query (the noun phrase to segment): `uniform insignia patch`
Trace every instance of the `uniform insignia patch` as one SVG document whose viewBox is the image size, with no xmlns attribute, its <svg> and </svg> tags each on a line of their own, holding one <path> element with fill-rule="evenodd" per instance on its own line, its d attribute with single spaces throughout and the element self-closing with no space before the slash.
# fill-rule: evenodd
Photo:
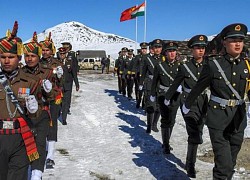
<svg viewBox="0 0 250 180">
<path fill-rule="evenodd" d="M 241 26 L 240 25 L 236 25 L 235 27 L 235 31 L 240 31 L 241 30 Z"/>
<path fill-rule="evenodd" d="M 18 98 L 23 98 L 23 99 L 29 96 L 30 94 L 30 88 L 19 88 L 18 93 Z"/>
<path fill-rule="evenodd" d="M 200 41 L 203 41 L 204 39 L 203 35 L 202 37 L 201 35 L 199 38 Z"/>
<path fill-rule="evenodd" d="M 248 73 L 248 69 L 244 69 L 244 73 Z"/>
</svg>

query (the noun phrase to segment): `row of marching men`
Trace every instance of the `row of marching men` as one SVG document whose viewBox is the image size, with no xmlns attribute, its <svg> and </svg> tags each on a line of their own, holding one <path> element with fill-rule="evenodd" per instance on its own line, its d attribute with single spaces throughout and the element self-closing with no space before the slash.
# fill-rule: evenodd
<svg viewBox="0 0 250 180">
<path fill-rule="evenodd" d="M 147 117 L 147 127 L 146 132 L 157 131 L 157 122 L 161 114 L 161 130 L 163 146 L 163 153 L 170 154 L 173 149 L 170 145 L 170 140 L 175 121 L 178 108 L 181 107 L 181 112 L 186 125 L 186 129 L 188 136 L 188 142 L 185 168 L 189 177 L 196 178 L 196 174 L 195 165 L 198 145 L 203 143 L 202 137 L 204 124 L 207 125 L 214 154 L 214 158 L 213 179 L 233 179 L 234 169 L 244 136 L 244 132 L 247 122 L 247 117 L 250 113 L 250 109 L 246 114 L 246 99 L 249 99 L 249 75 L 250 67 L 248 59 L 243 51 L 244 47 L 244 40 L 247 34 L 247 29 L 246 25 L 239 23 L 227 25 L 220 33 L 221 44 L 223 51 L 216 55 L 205 55 L 208 38 L 204 35 L 196 35 L 189 40 L 187 46 L 191 49 L 192 57 L 183 63 L 176 60 L 176 54 L 179 46 L 174 42 L 170 42 L 165 45 L 161 39 L 156 39 L 150 43 L 150 53 L 146 54 L 142 53 L 138 55 L 141 59 L 139 75 L 135 76 L 138 80 L 138 90 L 144 92 L 144 107 Z M 207 89 L 212 94 L 208 97 Z"/>
<path fill-rule="evenodd" d="M 72 64 L 71 60 L 67 60 L 66 55 L 63 60 L 63 54 L 70 54 L 67 50 L 68 43 L 58 51 L 62 53 L 61 60 L 54 58 L 55 52 L 55 48 L 50 34 L 44 41 L 38 42 L 36 33 L 35 32 L 32 39 L 29 43 L 23 44 L 21 39 L 17 36 L 18 24 L 16 21 L 12 31 L 7 31 L 6 37 L 0 39 L 0 59 L 1 63 L 0 74 L 0 107 L 1 111 L 0 116 L 0 179 L 18 179 L 23 180 L 28 179 L 28 166 L 31 170 L 29 179 L 36 180 L 41 180 L 44 167 L 51 168 L 55 165 L 54 161 L 55 143 L 57 140 L 57 120 L 61 113 L 65 118 L 64 112 L 68 113 L 64 106 L 68 107 L 68 105 L 61 104 L 65 94 L 67 89 L 63 88 L 66 84 L 67 79 L 65 76 L 68 72 Z M 23 53 L 24 55 L 25 65 L 20 68 L 20 63 Z M 48 147 L 46 153 L 46 142 Z M 66 118 L 63 123 L 66 124 Z M 79 90 L 79 83 L 77 87 Z"/>
</svg>

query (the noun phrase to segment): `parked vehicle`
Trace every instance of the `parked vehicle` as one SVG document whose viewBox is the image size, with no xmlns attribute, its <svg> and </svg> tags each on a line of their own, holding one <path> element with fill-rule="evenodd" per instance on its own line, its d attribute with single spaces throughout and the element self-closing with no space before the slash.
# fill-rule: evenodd
<svg viewBox="0 0 250 180">
<path fill-rule="evenodd" d="M 101 61 L 100 59 L 91 58 L 87 58 L 80 60 L 79 58 L 78 63 L 80 67 L 80 69 L 88 69 L 99 70 L 97 69 L 101 68 Z"/>
</svg>

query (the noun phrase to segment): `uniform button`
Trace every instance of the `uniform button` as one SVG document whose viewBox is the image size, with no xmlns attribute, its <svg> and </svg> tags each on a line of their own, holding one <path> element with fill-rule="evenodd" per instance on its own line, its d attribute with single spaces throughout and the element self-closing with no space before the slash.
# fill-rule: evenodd
<svg viewBox="0 0 250 180">
<path fill-rule="evenodd" d="M 215 106 L 214 104 L 213 108 L 217 108 L 216 104 Z"/>
<path fill-rule="evenodd" d="M 232 94 L 233 97 L 236 95 Z"/>
<path fill-rule="evenodd" d="M 172 71 L 169 72 L 172 73 Z"/>
<path fill-rule="evenodd" d="M 219 77 L 219 79 L 222 79 L 222 77 Z"/>
<path fill-rule="evenodd" d="M 234 84 L 233 82 L 233 86 L 236 86 L 235 82 Z"/>
<path fill-rule="evenodd" d="M 200 72 L 198 72 L 198 75 L 200 75 Z"/>
<path fill-rule="evenodd" d="M 237 62 L 232 63 L 235 65 L 236 63 Z"/>
<path fill-rule="evenodd" d="M 233 75 L 236 75 L 236 72 L 233 72 Z"/>
</svg>

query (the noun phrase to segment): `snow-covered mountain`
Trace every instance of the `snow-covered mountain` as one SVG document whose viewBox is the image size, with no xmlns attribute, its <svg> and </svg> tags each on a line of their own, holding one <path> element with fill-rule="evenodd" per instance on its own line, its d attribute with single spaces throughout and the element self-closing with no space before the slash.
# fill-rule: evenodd
<svg viewBox="0 0 250 180">
<path fill-rule="evenodd" d="M 135 44 L 135 41 L 134 41 L 130 39 L 113 34 L 101 32 L 88 27 L 81 23 L 73 21 L 69 22 L 67 22 L 59 24 L 55 26 L 45 30 L 41 33 L 38 33 L 38 39 L 39 41 L 44 40 L 46 36 L 48 36 L 49 32 L 53 33 L 52 34 L 52 39 L 56 47 L 57 48 L 61 47 L 61 43 L 66 41 L 71 43 L 74 51 L 81 50 L 105 50 L 108 56 L 109 53 L 113 58 L 114 58 L 118 56 L 118 52 L 120 51 L 122 47 L 127 47 L 131 49 L 135 49 L 135 45 L 139 48 L 139 43 Z M 25 41 L 29 43 L 30 40 Z"/>
</svg>

